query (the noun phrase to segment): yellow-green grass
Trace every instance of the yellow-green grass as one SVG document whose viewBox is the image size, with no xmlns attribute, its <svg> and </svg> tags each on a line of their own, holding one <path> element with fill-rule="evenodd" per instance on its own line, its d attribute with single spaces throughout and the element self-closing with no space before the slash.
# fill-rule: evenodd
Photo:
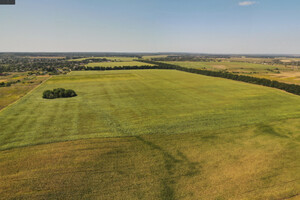
<svg viewBox="0 0 300 200">
<path fill-rule="evenodd" d="M 85 66 L 90 67 L 114 67 L 131 66 L 153 66 L 153 64 L 151 64 L 135 61 L 125 61 L 121 62 L 105 62 L 93 63 L 89 63 Z"/>
<path fill-rule="evenodd" d="M 258 64 L 243 62 L 213 62 L 185 61 L 171 61 L 169 62 L 164 62 L 167 63 L 177 65 L 190 68 L 202 69 L 207 68 L 205 69 L 216 70 L 222 70 L 226 69 L 230 71 L 239 72 L 247 72 L 245 73 L 252 72 L 268 72 L 268 69 L 274 70 L 278 68 L 280 70 L 291 70 L 291 69 L 282 65 L 272 65 Z"/>
<path fill-rule="evenodd" d="M 296 84 L 300 85 L 300 72 L 298 71 L 292 71 L 288 72 L 284 72 L 277 74 L 272 73 L 268 73 L 254 74 L 253 76 L 261 78 L 267 78 L 265 79 L 275 80 L 281 82 L 289 83 L 292 84 Z"/>
<path fill-rule="evenodd" d="M 230 127 L 260 123 L 281 119 L 296 118 L 300 116 L 300 100 L 299 96 L 289 94 L 279 90 L 220 78 L 209 77 L 172 70 L 131 70 L 129 71 L 111 71 L 103 72 L 99 71 L 73 72 L 68 75 L 62 75 L 53 77 L 30 94 L 21 99 L 18 103 L 6 109 L 0 113 L 0 149 L 4 149 L 35 144 L 84 138 L 126 136 L 162 133 L 167 134 L 197 132 L 204 130 L 216 130 Z M 74 89 L 79 96 L 72 98 L 48 100 L 42 98 L 43 91 L 55 88 Z"/>
<path fill-rule="evenodd" d="M 40 145 L 1 151 L 0 156 L 0 191 L 1 199 L 126 199 L 263 199 L 286 199 L 299 197 L 300 188 L 299 147 L 300 119 L 292 119 L 247 126 L 211 131 L 202 131 L 195 133 L 164 135 L 159 134 L 131 137 L 90 139 Z"/>
<path fill-rule="evenodd" d="M 128 61 L 126 62 L 132 61 L 139 58 L 135 57 L 87 57 L 85 58 L 71 59 L 68 61 L 81 61 L 91 59 L 102 59 L 106 58 L 105 59 L 117 62 Z"/>
<path fill-rule="evenodd" d="M 37 86 L 48 77 L 41 77 L 31 76 L 30 79 L 24 81 L 20 83 L 14 84 L 13 84 L 9 87 L 0 87 L 0 110 L 4 108 L 8 105 L 14 102 L 23 96 L 35 87 Z M 6 77 L 4 77 L 8 79 L 0 79 L 0 82 L 3 82 L 21 80 L 23 79 L 27 76 L 23 76 L 25 75 L 19 73 L 19 75 L 15 77 L 12 77 L 17 74 L 13 74 L 12 76 Z"/>
<path fill-rule="evenodd" d="M 300 161 L 299 157 L 300 127 L 300 97 L 275 89 L 235 81 L 172 70 L 132 70 L 128 71 L 95 71 L 73 72 L 67 75 L 55 76 L 13 105 L 0 112 L 0 196 L 4 199 L 286 199 L 300 194 Z M 75 90 L 79 96 L 72 98 L 48 100 L 42 98 L 42 92 L 47 89 L 52 89 L 59 87 Z"/>
</svg>

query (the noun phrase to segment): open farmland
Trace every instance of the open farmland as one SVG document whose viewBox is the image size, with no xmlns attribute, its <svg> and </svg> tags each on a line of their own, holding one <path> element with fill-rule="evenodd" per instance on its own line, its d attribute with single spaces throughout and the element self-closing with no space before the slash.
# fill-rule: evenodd
<svg viewBox="0 0 300 200">
<path fill-rule="evenodd" d="M 300 68 L 296 66 L 273 65 L 261 64 L 250 63 L 244 62 L 204 62 L 182 61 L 170 61 L 165 63 L 182 66 L 183 67 L 200 69 L 217 70 L 217 71 L 222 70 L 228 70 L 229 72 L 233 72 L 243 74 L 245 74 L 261 78 L 264 78 L 292 84 L 300 84 Z"/>
<path fill-rule="evenodd" d="M 209 77 L 172 70 L 132 70 L 128 71 L 95 71 L 73 72 L 67 75 L 55 76 L 13 105 L 0 112 L 0 176 L 0 195 L 5 199 L 43 199 L 48 198 L 59 199 L 163 199 L 283 199 L 299 195 L 300 189 L 299 151 L 300 133 L 300 97 L 279 90 L 220 78 Z M 75 90 L 78 96 L 73 98 L 48 100 L 41 98 L 43 90 L 61 87 Z"/>
<path fill-rule="evenodd" d="M 270 71 L 267 69 L 275 70 L 279 69 L 280 70 L 288 70 L 290 69 L 282 65 L 272 65 L 258 64 L 243 62 L 203 62 L 183 61 L 184 62 L 178 61 L 171 61 L 169 62 L 164 62 L 167 63 L 177 65 L 190 68 L 202 69 L 217 70 L 222 70 L 226 69 L 230 71 L 239 72 L 243 73 L 243 72 L 247 73 L 252 72 L 266 72 Z"/>
<path fill-rule="evenodd" d="M 154 66 L 151 64 L 135 61 L 128 61 L 130 62 L 125 61 L 123 62 L 105 62 L 93 63 L 89 63 L 85 66 L 90 67 L 113 67 L 111 68 L 115 67 L 130 66 Z"/>
<path fill-rule="evenodd" d="M 300 70 L 298 71 L 290 71 L 278 73 L 276 73 L 270 74 L 272 73 L 266 74 L 257 74 L 253 75 L 253 76 L 261 78 L 265 78 L 267 79 L 274 80 L 282 82 L 296 84 L 300 85 Z"/>
</svg>

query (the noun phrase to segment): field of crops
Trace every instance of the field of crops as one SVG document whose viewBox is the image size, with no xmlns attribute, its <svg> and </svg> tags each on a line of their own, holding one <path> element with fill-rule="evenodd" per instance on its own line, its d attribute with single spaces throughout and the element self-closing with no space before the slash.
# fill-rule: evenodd
<svg viewBox="0 0 300 200">
<path fill-rule="evenodd" d="M 0 112 L 0 193 L 3 198 L 43 199 L 47 198 L 58 199 L 226 199 L 283 199 L 299 195 L 300 189 L 300 161 L 297 157 L 299 151 L 300 133 L 300 97 L 275 89 L 229 80 L 170 70 L 131 70 L 129 71 L 95 71 L 73 72 L 67 75 L 55 76 L 13 105 Z M 43 90 L 60 87 L 75 90 L 78 96 L 64 99 L 42 99 Z"/>
</svg>

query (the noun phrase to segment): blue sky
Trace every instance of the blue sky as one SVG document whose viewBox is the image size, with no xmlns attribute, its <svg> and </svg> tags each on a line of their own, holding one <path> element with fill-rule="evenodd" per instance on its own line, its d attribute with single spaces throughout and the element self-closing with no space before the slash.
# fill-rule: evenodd
<svg viewBox="0 0 300 200">
<path fill-rule="evenodd" d="M 186 52 L 209 53 L 271 53 L 300 54 L 300 0 L 260 0 L 254 1 L 232 0 L 105 0 L 16 0 L 16 6 L 0 6 L 0 51 L 32 51 L 36 52 L 43 51 L 60 51 L 77 52 L 81 51 L 98 52 Z"/>
</svg>

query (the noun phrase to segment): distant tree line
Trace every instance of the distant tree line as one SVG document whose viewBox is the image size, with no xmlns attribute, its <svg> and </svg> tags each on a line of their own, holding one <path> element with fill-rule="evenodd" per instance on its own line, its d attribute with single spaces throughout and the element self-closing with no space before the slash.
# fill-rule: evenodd
<svg viewBox="0 0 300 200">
<path fill-rule="evenodd" d="M 45 90 L 43 93 L 43 98 L 47 99 L 64 98 L 73 97 L 77 96 L 76 92 L 74 90 L 68 89 L 67 90 L 63 88 L 56 88 L 58 89 L 49 90 Z"/>
<path fill-rule="evenodd" d="M 2 82 L 0 82 L 0 87 L 8 87 L 12 85 L 13 84 L 15 84 L 20 82 L 22 81 L 18 80 L 16 81 Z"/>
</svg>

